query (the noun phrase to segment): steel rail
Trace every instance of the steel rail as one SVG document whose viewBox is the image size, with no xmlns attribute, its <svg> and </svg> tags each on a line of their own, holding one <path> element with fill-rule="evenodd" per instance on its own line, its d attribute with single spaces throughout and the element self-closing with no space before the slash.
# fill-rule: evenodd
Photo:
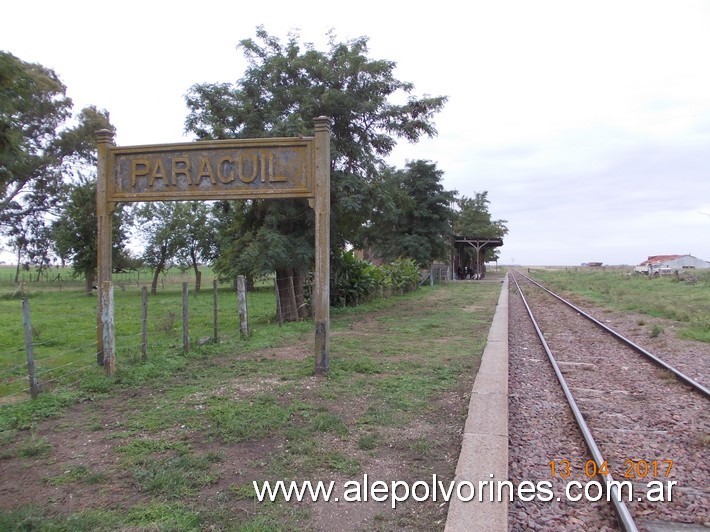
<svg viewBox="0 0 710 532">
<path fill-rule="evenodd" d="M 536 281 L 522 273 L 515 271 L 520 275 L 546 292 L 559 300 L 616 338 L 647 358 L 660 367 L 673 373 L 676 378 L 687 384 L 700 393 L 706 398 L 710 400 L 710 389 L 683 373 L 624 336 L 602 323 L 592 316 Z"/>
<path fill-rule="evenodd" d="M 521 288 L 514 275 L 511 276 L 527 310 L 528 314 L 547 355 L 565 395 L 578 425 L 581 431 L 588 449 L 594 460 L 599 465 L 605 462 L 602 454 L 583 416 L 559 367 L 529 306 Z M 598 472 L 598 476 L 603 479 L 611 490 L 611 501 L 623 530 L 630 532 L 637 532 L 638 529 L 628 508 L 622 499 L 622 495 L 611 474 Z"/>
</svg>

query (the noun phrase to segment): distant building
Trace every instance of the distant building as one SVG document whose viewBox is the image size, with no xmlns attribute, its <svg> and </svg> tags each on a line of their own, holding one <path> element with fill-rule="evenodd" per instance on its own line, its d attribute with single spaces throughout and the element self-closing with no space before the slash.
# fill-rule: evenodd
<svg viewBox="0 0 710 532">
<path fill-rule="evenodd" d="M 706 269 L 710 268 L 710 262 L 700 259 L 688 254 L 683 255 L 666 255 L 650 256 L 644 261 L 634 268 L 636 272 L 643 273 L 650 275 L 656 275 L 671 274 L 678 271 L 686 269 Z"/>
</svg>

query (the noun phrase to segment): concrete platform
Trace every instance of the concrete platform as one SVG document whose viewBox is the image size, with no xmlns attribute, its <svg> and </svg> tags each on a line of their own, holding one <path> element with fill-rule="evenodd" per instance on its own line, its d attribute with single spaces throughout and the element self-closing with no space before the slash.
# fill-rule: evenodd
<svg viewBox="0 0 710 532">
<path fill-rule="evenodd" d="M 469 482 L 475 486 L 475 498 L 465 503 L 454 494 L 451 498 L 445 528 L 446 532 L 504 531 L 508 529 L 508 502 L 488 501 L 488 487 L 484 488 L 483 501 L 479 501 L 479 481 L 500 481 L 508 479 L 508 276 L 506 275 L 503 285 L 471 395 L 468 416 L 464 429 L 462 446 L 456 471 L 456 487 L 461 482 Z M 466 488 L 461 492 L 464 497 L 468 497 L 471 491 Z"/>
</svg>

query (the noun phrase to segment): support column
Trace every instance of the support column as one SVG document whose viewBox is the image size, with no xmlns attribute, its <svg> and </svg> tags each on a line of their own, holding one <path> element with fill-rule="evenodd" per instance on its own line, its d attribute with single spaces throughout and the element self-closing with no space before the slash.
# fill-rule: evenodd
<svg viewBox="0 0 710 532">
<path fill-rule="evenodd" d="M 108 201 L 109 196 L 108 181 L 108 166 L 109 150 L 113 143 L 113 133 L 109 130 L 103 129 L 96 132 L 96 138 L 98 151 L 96 208 L 97 222 L 97 285 L 99 292 L 105 283 L 112 280 L 112 226 L 113 204 Z M 104 365 L 104 321 L 103 297 L 98 296 L 97 301 L 97 364 Z M 113 314 L 113 309 L 110 309 L 110 314 Z M 112 342 L 112 338 L 107 341 Z"/>
<path fill-rule="evenodd" d="M 314 200 L 315 220 L 315 272 L 313 301 L 314 305 L 315 337 L 315 374 L 320 375 L 327 373 L 329 366 L 329 310 L 330 288 L 330 135 L 331 119 L 322 116 L 314 119 L 315 127 L 315 196 Z"/>
</svg>

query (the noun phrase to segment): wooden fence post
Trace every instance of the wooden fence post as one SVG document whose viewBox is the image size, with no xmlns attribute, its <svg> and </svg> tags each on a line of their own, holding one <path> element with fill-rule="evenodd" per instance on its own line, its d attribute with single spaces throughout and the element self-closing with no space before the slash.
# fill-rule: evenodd
<svg viewBox="0 0 710 532">
<path fill-rule="evenodd" d="M 188 283 L 183 281 L 182 286 L 182 321 L 183 343 L 183 349 L 186 354 L 189 350 L 188 319 Z"/>
<path fill-rule="evenodd" d="M 240 334 L 244 337 L 250 336 L 249 335 L 248 314 L 247 301 L 246 278 L 242 275 L 237 276 L 237 285 L 239 308 Z"/>
<path fill-rule="evenodd" d="M 102 290 L 103 283 L 112 280 L 112 253 L 113 213 L 115 204 L 109 201 L 109 175 L 110 150 L 113 145 L 113 132 L 106 129 L 96 130 L 97 156 L 96 210 L 97 224 L 97 281 L 98 291 Z M 98 365 L 104 365 L 106 354 L 104 350 L 106 345 L 115 344 L 115 339 L 111 338 L 107 340 L 103 335 L 108 331 L 113 332 L 113 323 L 107 328 L 102 320 L 103 316 L 110 314 L 113 316 L 113 309 L 106 311 L 103 306 L 104 301 L 101 295 L 97 299 L 97 361 Z M 114 368 L 108 368 L 106 374 L 112 374 Z"/>
<path fill-rule="evenodd" d="M 277 278 L 274 279 L 274 284 L 276 300 L 276 305 L 277 321 L 280 327 L 283 323 L 283 316 L 281 306 L 280 295 Z"/>
<path fill-rule="evenodd" d="M 112 281 L 108 280 L 102 282 L 100 295 L 102 312 L 101 319 L 103 326 L 103 365 L 107 376 L 112 376 L 115 371 L 115 351 L 114 318 L 114 293 Z"/>
<path fill-rule="evenodd" d="M 213 343 L 219 343 L 218 328 L 218 282 L 215 278 L 213 281 Z"/>
<path fill-rule="evenodd" d="M 33 348 L 29 301 L 27 298 L 22 298 L 22 305 L 26 354 L 29 380 L 30 392 L 32 399 L 36 399 L 38 394 L 38 387 L 36 379 Z"/>
<path fill-rule="evenodd" d="M 141 300 L 142 304 L 141 306 L 142 310 L 141 319 L 141 345 L 142 361 L 145 362 L 147 361 L 147 314 L 148 308 L 147 287 L 142 285 L 141 290 Z"/>
</svg>

